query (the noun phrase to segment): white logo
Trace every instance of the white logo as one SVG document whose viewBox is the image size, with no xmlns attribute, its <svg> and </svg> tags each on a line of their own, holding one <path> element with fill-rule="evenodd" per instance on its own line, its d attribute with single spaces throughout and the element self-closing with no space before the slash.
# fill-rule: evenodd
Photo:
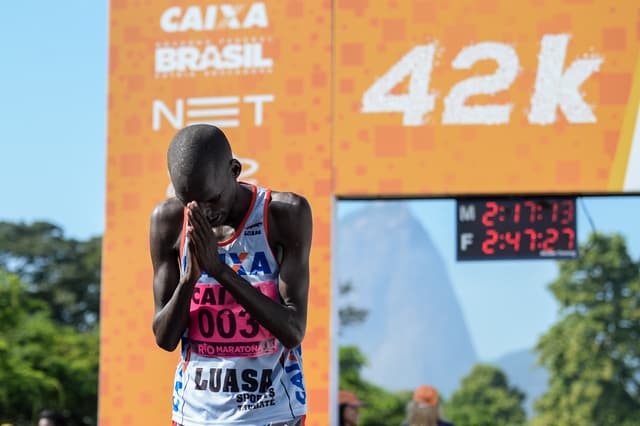
<svg viewBox="0 0 640 426">
<path fill-rule="evenodd" d="M 203 123 L 225 128 L 240 127 L 241 110 L 253 109 L 253 124 L 258 127 L 262 125 L 264 104 L 273 102 L 275 98 L 273 94 L 255 94 L 257 95 L 235 96 L 201 97 L 195 97 L 176 100 L 174 106 L 170 107 L 162 100 L 154 100 L 152 106 L 152 127 L 155 132 L 160 130 L 164 118 L 168 124 L 175 129 L 179 129 L 187 125 L 199 124 Z M 245 111 L 244 115 L 248 115 Z"/>
<path fill-rule="evenodd" d="M 593 123 L 597 121 L 590 104 L 586 102 L 580 88 L 587 79 L 598 71 L 604 59 L 596 54 L 584 55 L 566 65 L 567 46 L 570 38 L 569 34 L 543 35 L 538 60 L 537 76 L 528 114 L 529 123 L 537 125 L 549 125 L 556 122 L 560 110 L 570 124 Z M 514 104 L 509 102 L 504 103 L 476 104 L 467 100 L 478 95 L 493 95 L 508 90 L 521 72 L 520 62 L 514 47 L 505 43 L 493 42 L 482 42 L 462 48 L 451 64 L 452 69 L 471 69 L 477 62 L 488 60 L 495 62 L 497 66 L 493 74 L 470 77 L 455 84 L 443 99 L 442 125 L 501 125 L 509 123 Z M 431 78 L 437 56 L 437 42 L 416 46 L 371 85 L 362 96 L 362 113 L 382 113 L 401 112 L 403 126 L 421 126 L 428 122 L 436 107 L 437 91 L 430 88 Z M 391 90 L 408 76 L 409 86 L 406 94 L 394 94 Z"/>
<path fill-rule="evenodd" d="M 268 18 L 266 8 L 264 2 L 256 2 L 251 4 L 248 8 L 244 5 L 233 5 L 229 4 L 202 6 L 191 6 L 184 8 L 177 6 L 171 7 L 165 10 L 160 19 L 160 26 L 167 33 L 194 31 L 209 31 L 225 29 L 240 29 L 263 28 L 268 27 Z"/>
<path fill-rule="evenodd" d="M 170 40 L 160 40 L 156 42 L 154 68 L 156 78 L 175 78 L 203 76 L 222 76 L 232 74 L 272 73 L 273 59 L 265 54 L 264 44 L 271 42 L 271 35 L 262 31 L 255 35 L 255 30 L 268 29 L 269 23 L 265 2 L 254 2 L 250 4 L 214 4 L 206 6 L 173 6 L 165 10 L 160 17 L 160 27 L 167 33 L 200 32 L 209 37 L 197 40 L 190 33 L 185 40 L 176 40 L 174 35 Z M 229 30 L 254 30 L 252 34 L 243 36 L 238 32 L 235 37 L 230 37 Z M 216 40 L 210 36 L 216 33 L 220 36 Z"/>
<path fill-rule="evenodd" d="M 207 43 L 205 47 L 191 46 L 167 47 L 157 47 L 155 57 L 155 73 L 160 74 L 164 73 L 205 72 L 212 72 L 230 70 L 243 70 L 259 68 L 263 71 L 272 67 L 273 59 L 263 57 L 263 46 L 259 43 L 236 43 L 219 46 Z"/>
</svg>

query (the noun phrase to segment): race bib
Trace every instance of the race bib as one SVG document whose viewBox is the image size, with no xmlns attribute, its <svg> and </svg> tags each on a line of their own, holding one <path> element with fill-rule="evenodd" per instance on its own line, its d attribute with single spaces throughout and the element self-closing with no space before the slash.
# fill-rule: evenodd
<svg viewBox="0 0 640 426">
<path fill-rule="evenodd" d="M 233 297 L 222 285 L 199 283 L 195 285 L 190 307 L 189 337 L 192 345 L 192 350 L 200 356 L 211 357 L 255 357 L 274 353 L 277 349 L 277 342 L 275 337 L 258 323 Z M 260 292 L 273 300 L 278 300 L 277 287 L 274 280 L 253 284 Z"/>
</svg>

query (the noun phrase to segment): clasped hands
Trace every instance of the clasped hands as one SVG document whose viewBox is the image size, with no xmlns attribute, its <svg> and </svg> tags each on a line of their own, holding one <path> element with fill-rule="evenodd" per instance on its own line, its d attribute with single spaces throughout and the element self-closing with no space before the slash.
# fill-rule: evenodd
<svg viewBox="0 0 640 426">
<path fill-rule="evenodd" d="M 201 207 L 194 201 L 187 203 L 187 210 L 188 218 L 186 230 L 189 242 L 188 250 L 189 255 L 187 268 L 196 273 L 201 271 L 193 271 L 195 265 L 200 270 L 215 278 L 225 265 L 218 255 L 217 244 L 219 240 L 215 235 Z M 197 262 L 197 265 L 192 264 Z M 201 274 L 197 273 L 198 277 Z"/>
</svg>

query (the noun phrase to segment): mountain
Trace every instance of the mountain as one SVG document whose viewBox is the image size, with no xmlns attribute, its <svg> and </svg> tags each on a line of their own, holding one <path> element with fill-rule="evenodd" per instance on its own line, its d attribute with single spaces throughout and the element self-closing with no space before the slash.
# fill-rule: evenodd
<svg viewBox="0 0 640 426">
<path fill-rule="evenodd" d="M 500 368 L 507 376 L 510 384 L 517 387 L 527 395 L 524 406 L 529 418 L 531 418 L 533 413 L 533 407 L 535 400 L 539 398 L 547 389 L 548 372 L 542 367 L 536 365 L 537 354 L 530 350 L 526 349 L 509 353 L 501 357 L 492 364 Z"/>
<path fill-rule="evenodd" d="M 364 378 L 389 390 L 410 390 L 420 384 L 428 383 L 434 385 L 445 395 L 450 395 L 458 385 L 461 378 L 469 372 L 477 359 L 461 310 L 451 285 L 442 257 L 425 230 L 403 202 L 371 202 L 367 208 L 353 213 L 338 222 L 334 254 L 335 273 L 339 283 L 351 282 L 354 290 L 337 302 L 339 306 L 349 305 L 370 311 L 367 319 L 364 323 L 345 328 L 340 338 L 340 345 L 356 344 L 368 358 L 368 366 L 361 372 Z"/>
</svg>

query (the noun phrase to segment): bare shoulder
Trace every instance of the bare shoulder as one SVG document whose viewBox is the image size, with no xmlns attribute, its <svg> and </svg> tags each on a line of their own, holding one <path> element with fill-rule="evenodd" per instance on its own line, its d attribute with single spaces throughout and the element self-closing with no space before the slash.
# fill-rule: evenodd
<svg viewBox="0 0 640 426">
<path fill-rule="evenodd" d="M 304 196 L 291 192 L 280 192 L 272 191 L 271 200 L 269 207 L 269 212 L 270 228 L 275 230 L 279 236 L 286 238 L 297 234 L 298 236 L 311 235 L 312 217 L 311 206 Z"/>
<path fill-rule="evenodd" d="M 306 198 L 301 195 L 291 192 L 280 192 L 272 191 L 270 209 L 279 216 L 282 215 L 293 215 L 309 213 L 311 212 L 311 208 Z"/>
<path fill-rule="evenodd" d="M 179 237 L 182 230 L 182 224 L 184 217 L 184 207 L 178 199 L 174 198 L 169 198 L 156 205 L 151 214 L 150 225 L 151 240 L 165 243 L 176 241 Z"/>
<path fill-rule="evenodd" d="M 174 198 L 169 198 L 157 204 L 152 211 L 151 218 L 152 223 L 161 224 L 178 221 L 182 222 L 184 211 L 184 207 L 178 199 Z"/>
</svg>

